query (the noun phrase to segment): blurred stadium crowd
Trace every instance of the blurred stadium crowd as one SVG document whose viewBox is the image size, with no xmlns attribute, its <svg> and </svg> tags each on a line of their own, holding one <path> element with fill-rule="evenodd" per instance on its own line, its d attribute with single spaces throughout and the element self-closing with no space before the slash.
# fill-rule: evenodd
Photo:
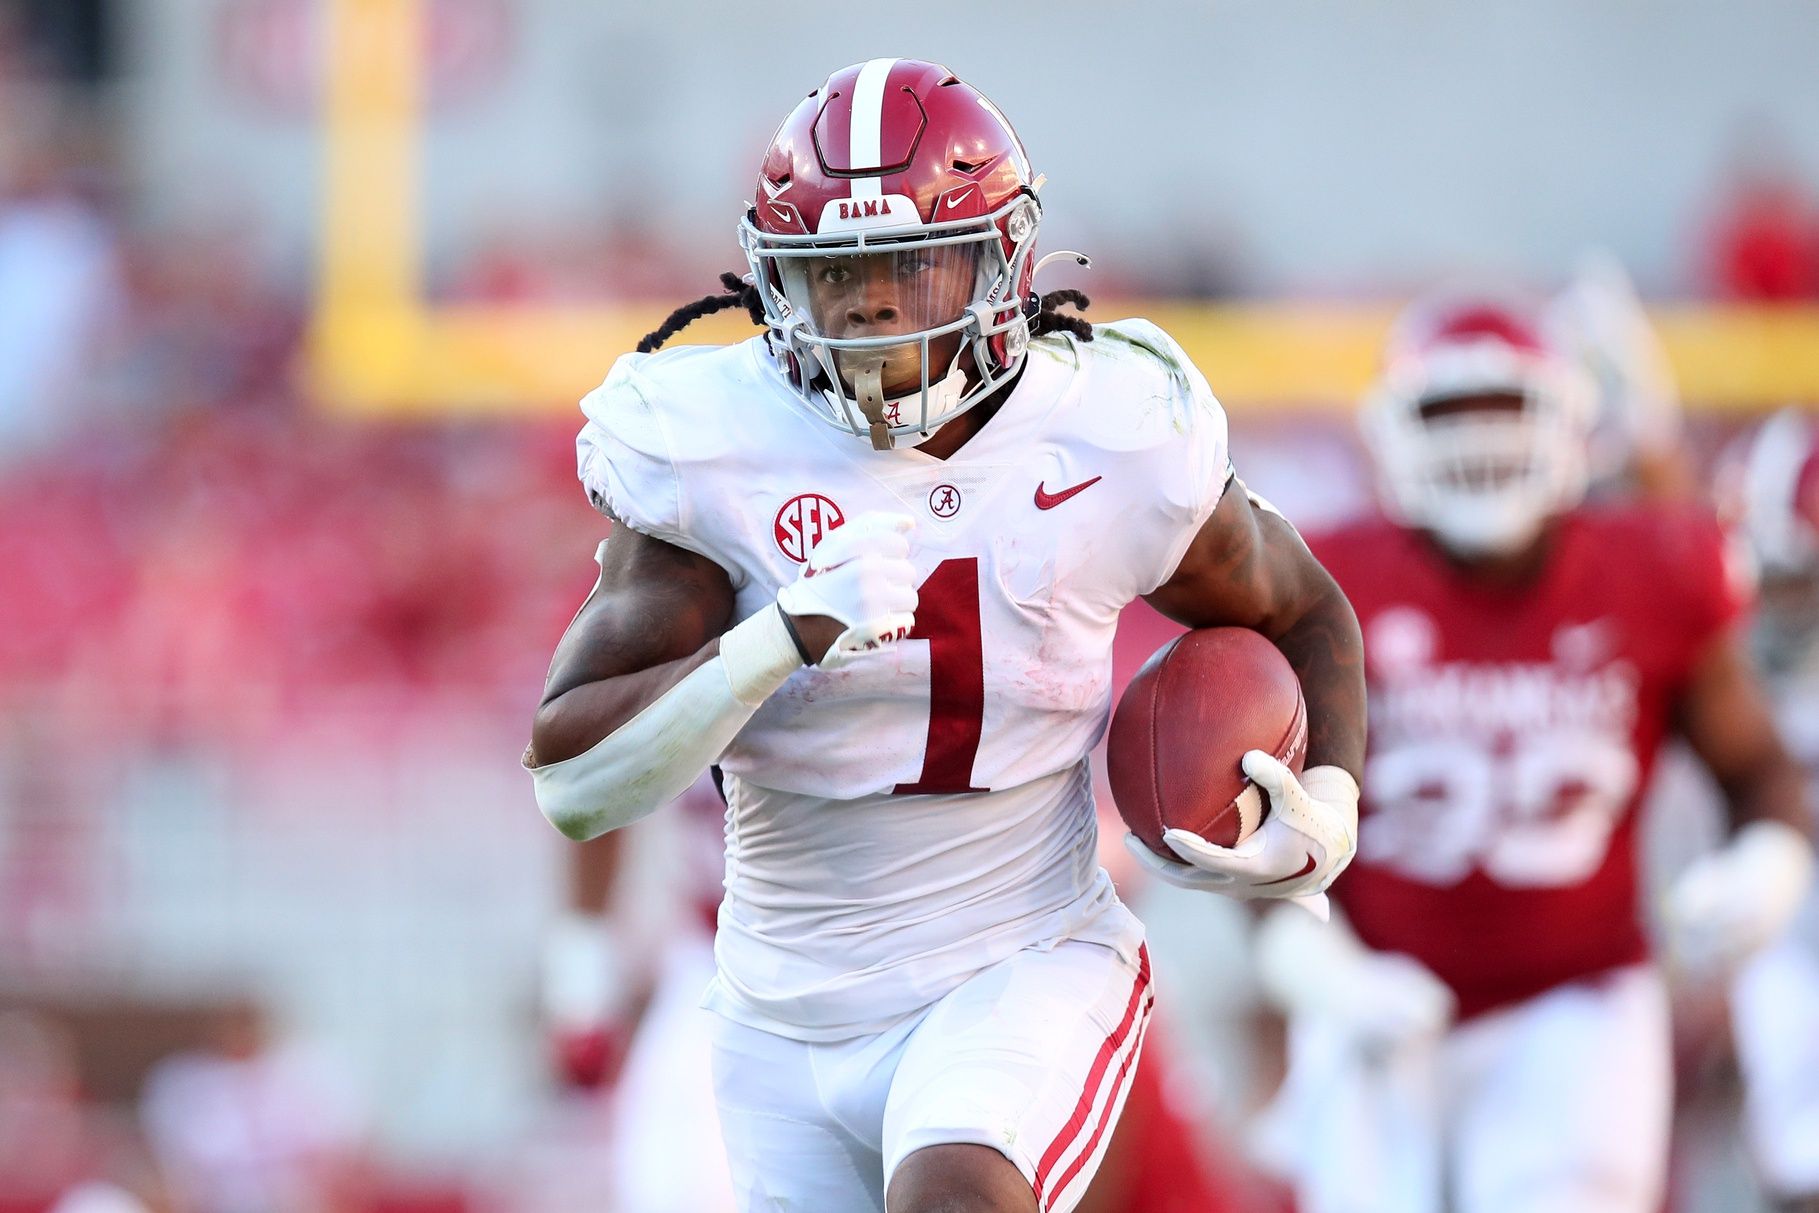
<svg viewBox="0 0 1819 1213">
<path fill-rule="evenodd" d="M 298 368 L 308 306 L 306 287 L 258 263 L 245 232 L 175 227 L 141 211 L 117 155 L 117 113 L 98 103 L 52 5 L 0 5 L 0 773 L 0 1213 L 361 1213 L 371 1210 L 590 1209 L 587 1144 L 604 1125 L 592 1096 L 561 1091 L 547 1071 L 536 1008 L 535 940 L 561 896 L 557 856 L 512 765 L 549 650 L 586 586 L 599 525 L 573 486 L 573 419 L 558 410 L 519 420 L 352 421 L 318 409 Z M 1683 254 L 1709 299 L 1819 300 L 1819 193 L 1786 163 L 1761 162 L 1712 185 L 1711 226 Z M 492 300 L 633 293 L 653 297 L 652 322 L 695 287 L 636 234 L 610 231 L 484 250 L 446 275 L 451 295 Z M 1706 990 L 1685 1001 L 1681 1029 L 1689 1142 L 1680 1196 L 1748 1190 L 1725 1123 L 1734 1100 L 1715 998 Z M 1266 471 L 1310 435 L 1336 469 L 1334 496 L 1306 505 L 1331 514 L 1364 484 L 1344 422 L 1325 414 L 1238 421 L 1236 447 L 1258 484 L 1293 514 L 1295 489 Z M 1171 1025 L 1189 1069 L 1274 1030 L 1246 995 L 1187 974 L 1207 1018 Z M 1269 1062 L 1192 1087 L 1197 1133 L 1269 1094 Z M 1699 465 L 1750 417 L 1693 426 Z M 429 752 L 442 772 L 427 786 L 409 756 Z M 612 250 L 638 249 L 636 276 Z M 428 842 L 454 820 L 460 839 Z"/>
<path fill-rule="evenodd" d="M 473 734 L 479 764 L 509 770 L 550 643 L 572 611 L 598 525 L 574 500 L 570 422 L 375 425 L 326 417 L 298 386 L 306 288 L 259 267 L 233 231 L 175 229 L 140 211 L 118 157 L 119 121 L 80 80 L 79 35 L 48 6 L 0 6 L 0 495 L 0 1149 L 0 1208 L 20 1212 L 60 1207 L 250 1210 L 461 1206 L 477 1174 L 426 1186 L 372 1144 L 386 1097 L 345 1079 L 358 1062 L 336 1043 L 306 1059 L 265 1031 L 276 1001 L 285 1039 L 299 1035 L 296 1004 L 284 998 L 279 918 L 322 920 L 338 896 L 350 920 L 332 931 L 303 999 L 337 998 L 320 974 L 350 960 L 345 944 L 396 901 L 409 901 L 407 857 L 386 850 L 387 830 L 416 831 L 408 820 L 358 831 L 360 816 L 402 799 L 387 763 L 414 733 L 441 747 Z M 528 795 L 468 786 L 441 798 L 487 840 L 527 824 Z M 498 874 L 527 908 L 545 899 L 536 882 L 555 861 L 533 837 L 538 862 Z M 355 792 L 310 769 L 325 743 L 364 786 Z M 279 838 L 253 855 L 233 837 L 265 815 Z M 329 864 L 280 853 L 320 829 Z M 276 869 L 303 882 L 288 910 L 270 900 Z M 527 1030 L 527 982 L 521 978 L 501 1009 Z M 244 936 L 209 940 L 206 926 L 243 913 Z M 240 911 L 225 902 L 217 874 L 246 884 Z M 396 967 L 400 944 L 383 942 L 370 965 Z M 350 891 L 348 869 L 366 866 L 374 890 Z M 355 1019 L 371 994 L 350 989 L 343 1002 Z M 313 821 L 283 823 L 287 800 Z M 460 988 L 429 976 L 438 1000 Z M 219 817 L 185 819 L 211 799 Z M 197 849 L 225 851 L 195 868 Z M 188 790 L 152 788 L 172 776 Z"/>
</svg>

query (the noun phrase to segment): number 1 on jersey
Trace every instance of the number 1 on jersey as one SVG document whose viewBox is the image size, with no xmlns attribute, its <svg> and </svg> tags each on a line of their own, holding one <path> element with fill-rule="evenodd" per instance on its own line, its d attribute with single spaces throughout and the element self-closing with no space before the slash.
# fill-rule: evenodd
<svg viewBox="0 0 1819 1213">
<path fill-rule="evenodd" d="M 981 739 L 984 702 L 983 663 L 977 557 L 945 559 L 920 586 L 915 626 L 906 639 L 928 641 L 930 656 L 930 715 L 923 769 L 915 782 L 895 785 L 893 794 L 969 793 L 989 790 L 972 785 L 972 771 Z"/>
</svg>

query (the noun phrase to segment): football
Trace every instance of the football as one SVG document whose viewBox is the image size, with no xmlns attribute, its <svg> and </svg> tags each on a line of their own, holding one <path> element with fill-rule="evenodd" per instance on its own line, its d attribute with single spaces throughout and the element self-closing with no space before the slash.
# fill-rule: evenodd
<svg viewBox="0 0 1819 1213">
<path fill-rule="evenodd" d="M 1108 737 L 1107 774 L 1116 805 L 1128 828 L 1161 856 L 1175 858 L 1161 838 L 1170 827 L 1191 831 L 1220 846 L 1233 846 L 1248 836 L 1263 822 L 1268 798 L 1242 773 L 1241 756 L 1254 748 L 1273 754 L 1299 774 L 1305 760 L 1307 731 L 1305 704 L 1300 683 L 1283 654 L 1263 635 L 1245 628 L 1223 627 L 1189 631 L 1160 648 L 1134 675 L 1117 704 Z"/>
</svg>

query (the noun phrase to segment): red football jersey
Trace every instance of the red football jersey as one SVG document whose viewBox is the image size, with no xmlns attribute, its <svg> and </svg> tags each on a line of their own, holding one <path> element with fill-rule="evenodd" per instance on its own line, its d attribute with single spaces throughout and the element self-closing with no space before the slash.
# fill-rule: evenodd
<svg viewBox="0 0 1819 1213">
<path fill-rule="evenodd" d="M 1333 891 L 1366 944 L 1417 958 L 1453 987 L 1465 1017 L 1646 957 L 1638 900 L 1636 813 L 1676 702 L 1700 654 L 1740 610 L 1715 522 L 1689 512 L 1630 506 L 1584 508 L 1562 519 L 1542 571 L 1525 585 L 1495 589 L 1469 580 L 1422 535 L 1375 518 L 1309 541 L 1350 599 L 1364 629 L 1370 724 L 1357 859 Z"/>
</svg>

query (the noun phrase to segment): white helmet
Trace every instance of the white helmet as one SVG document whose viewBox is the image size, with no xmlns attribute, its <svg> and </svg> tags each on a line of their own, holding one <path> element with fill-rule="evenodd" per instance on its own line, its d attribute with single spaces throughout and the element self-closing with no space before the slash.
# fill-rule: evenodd
<svg viewBox="0 0 1819 1213">
<path fill-rule="evenodd" d="M 1767 576 L 1799 576 L 1819 569 L 1819 427 L 1797 410 L 1789 408 L 1773 415 L 1754 432 L 1744 451 L 1732 508 L 1756 563 Z"/>
<path fill-rule="evenodd" d="M 1742 542 L 1738 555 L 1757 579 L 1757 611 L 1752 633 L 1753 646 L 1764 671 L 1773 679 L 1812 665 L 1819 642 L 1819 419 L 1791 408 L 1774 415 L 1728 449 L 1715 472 L 1715 486 L 1720 515 Z"/>
<path fill-rule="evenodd" d="M 1448 548 L 1468 557 L 1515 551 L 1536 537 L 1547 519 L 1579 503 L 1588 483 L 1588 446 L 1594 411 L 1593 386 L 1581 366 L 1546 343 L 1534 308 L 1500 296 L 1450 294 L 1417 301 L 1397 322 L 1388 341 L 1383 374 L 1364 402 L 1364 433 L 1377 463 L 1386 504 L 1401 520 L 1430 532 Z M 1521 408 L 1444 407 L 1486 396 L 1518 399 Z"/>
</svg>

